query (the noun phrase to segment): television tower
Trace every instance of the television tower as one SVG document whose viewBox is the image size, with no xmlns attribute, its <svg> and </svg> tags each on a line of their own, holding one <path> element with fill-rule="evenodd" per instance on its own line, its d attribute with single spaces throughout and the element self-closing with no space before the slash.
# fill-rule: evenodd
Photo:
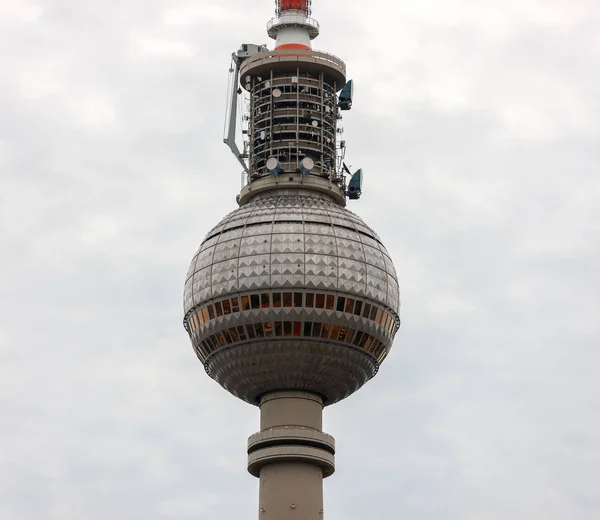
<svg viewBox="0 0 600 520">
<path fill-rule="evenodd" d="M 353 83 L 347 80 L 345 62 L 330 54 L 313 50 L 310 42 L 319 35 L 319 24 L 311 16 L 311 0 L 276 0 L 276 15 L 267 25 L 268 35 L 276 41 L 274 51 L 263 45 L 244 44 L 232 57 L 224 140 L 243 167 L 241 191 L 237 197 L 239 208 L 225 216 L 206 236 L 192 260 L 184 287 L 184 325 L 197 355 L 209 376 L 237 397 L 260 408 L 260 431 L 248 439 L 248 471 L 259 479 L 259 520 L 323 520 L 323 479 L 334 473 L 335 439 L 322 430 L 322 409 L 353 394 L 375 375 L 389 351 L 400 324 L 398 283 L 392 260 L 377 234 L 345 206 L 348 199 L 359 199 L 362 188 L 362 170 L 351 174 L 345 163 L 346 146 L 342 136 L 342 113 L 352 107 Z"/>
</svg>

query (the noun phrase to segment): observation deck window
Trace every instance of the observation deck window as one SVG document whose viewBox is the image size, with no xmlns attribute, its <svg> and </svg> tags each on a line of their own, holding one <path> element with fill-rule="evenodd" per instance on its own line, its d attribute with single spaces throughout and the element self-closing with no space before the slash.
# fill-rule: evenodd
<svg viewBox="0 0 600 520">
<path fill-rule="evenodd" d="M 241 341 L 247 340 L 246 339 L 246 335 L 245 330 L 243 326 L 237 326 L 237 330 L 240 340 Z"/>
<path fill-rule="evenodd" d="M 282 323 L 281 321 L 277 321 L 272 323 L 273 327 L 272 329 L 274 337 L 275 336 L 282 336 Z"/>
<path fill-rule="evenodd" d="M 339 325 L 334 325 L 331 330 L 331 339 L 333 339 L 337 340 L 340 328 Z"/>
<path fill-rule="evenodd" d="M 335 297 L 332 295 L 327 295 L 326 304 L 326 309 L 331 310 L 335 309 L 334 308 L 334 305 Z"/>
<path fill-rule="evenodd" d="M 284 292 L 283 295 L 283 307 L 292 307 L 292 293 L 290 292 Z"/>
<path fill-rule="evenodd" d="M 363 312 L 362 317 L 363 317 L 368 319 L 371 309 L 371 305 L 367 303 L 365 303 Z"/>
<path fill-rule="evenodd" d="M 363 302 L 358 300 L 356 300 L 354 311 L 354 314 L 360 316 L 363 304 Z"/>
<path fill-rule="evenodd" d="M 350 298 L 347 298 L 345 307 L 344 312 L 348 313 L 352 313 L 353 311 L 354 306 L 355 302 L 354 299 Z"/>
<path fill-rule="evenodd" d="M 304 327 L 303 336 L 308 337 L 310 337 L 312 332 L 312 322 L 307 321 L 305 322 L 304 323 Z"/>
<path fill-rule="evenodd" d="M 190 313 L 187 319 L 187 327 L 191 334 L 210 321 L 235 312 L 272 308 L 317 309 L 335 310 L 339 312 L 361 316 L 376 323 L 384 330 L 393 336 L 397 326 L 397 317 L 383 307 L 341 295 L 307 292 L 305 297 L 303 292 L 299 291 L 289 292 L 277 292 L 271 293 L 258 293 L 222 299 L 206 305 Z M 276 329 L 273 335 L 293 335 L 302 336 L 302 322 L 290 322 L 286 325 L 273 325 Z M 331 338 L 342 341 L 352 342 L 354 333 L 344 328 L 331 332 Z M 315 337 L 328 337 L 329 329 L 323 330 L 323 326 L 319 324 L 318 332 L 311 330 L 303 334 Z M 262 335 L 272 335 L 273 331 L 262 328 Z"/>
<path fill-rule="evenodd" d="M 268 293 L 262 293 L 261 296 L 261 307 L 264 308 L 269 308 L 270 306 L 270 294 Z"/>
<path fill-rule="evenodd" d="M 315 308 L 322 309 L 325 307 L 325 295 L 323 294 L 316 294 L 315 303 Z"/>
<path fill-rule="evenodd" d="M 299 307 L 303 307 L 303 293 L 301 292 L 294 292 L 294 297 L 293 306 L 297 308 Z"/>
<path fill-rule="evenodd" d="M 312 336 L 313 337 L 320 337 L 321 333 L 321 323 L 313 323 Z"/>
<path fill-rule="evenodd" d="M 353 342 L 353 344 L 358 346 L 361 339 L 363 335 L 363 333 L 359 331 L 355 336 Z"/>
<path fill-rule="evenodd" d="M 255 328 L 254 330 L 254 325 L 250 324 L 247 326 L 248 337 L 251 339 L 255 339 L 256 337 Z"/>
<path fill-rule="evenodd" d="M 346 342 L 351 343 L 353 339 L 355 333 L 355 329 L 351 328 L 348 331 L 348 332 L 345 339 Z"/>
<path fill-rule="evenodd" d="M 292 336 L 292 327 L 293 323 L 290 321 L 287 321 L 283 322 L 283 335 L 286 336 Z"/>
<path fill-rule="evenodd" d="M 241 299 L 242 307 L 242 311 L 250 310 L 250 304 L 249 297 L 247 296 L 242 296 Z"/>
<path fill-rule="evenodd" d="M 273 326 L 272 322 L 265 322 L 263 328 L 265 337 L 272 337 L 273 335 Z"/>
</svg>

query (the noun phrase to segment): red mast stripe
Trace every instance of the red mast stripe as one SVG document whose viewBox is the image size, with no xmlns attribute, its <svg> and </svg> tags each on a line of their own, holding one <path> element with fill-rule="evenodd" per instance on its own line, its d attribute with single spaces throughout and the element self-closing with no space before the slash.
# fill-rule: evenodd
<svg viewBox="0 0 600 520">
<path fill-rule="evenodd" d="M 312 49 L 309 46 L 303 44 L 291 43 L 286 43 L 288 44 L 283 44 L 276 47 L 275 50 L 297 49 L 308 50 Z"/>
<path fill-rule="evenodd" d="M 308 13 L 309 5 L 309 0 L 279 0 L 279 11 L 295 10 L 299 10 Z"/>
</svg>

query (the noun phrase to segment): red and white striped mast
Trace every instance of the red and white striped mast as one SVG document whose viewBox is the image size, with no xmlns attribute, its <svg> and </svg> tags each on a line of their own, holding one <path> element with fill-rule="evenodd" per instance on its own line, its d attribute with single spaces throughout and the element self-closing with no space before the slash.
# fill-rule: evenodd
<svg viewBox="0 0 600 520">
<path fill-rule="evenodd" d="M 311 0 L 276 0 L 276 17 L 271 20 L 268 25 L 268 33 L 270 37 L 276 40 L 275 50 L 298 49 L 307 50 L 311 50 L 311 41 L 319 35 L 319 23 L 311 17 Z"/>
</svg>

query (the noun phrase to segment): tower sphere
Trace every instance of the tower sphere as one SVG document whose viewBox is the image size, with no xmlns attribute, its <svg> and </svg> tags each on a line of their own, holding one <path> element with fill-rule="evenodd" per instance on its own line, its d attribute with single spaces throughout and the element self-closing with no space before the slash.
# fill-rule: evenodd
<svg viewBox="0 0 600 520">
<path fill-rule="evenodd" d="M 204 364 L 207 373 L 231 393 L 250 403 L 257 404 L 264 394 L 284 389 L 310 392 L 320 395 L 327 406 L 352 394 L 376 374 L 380 364 L 388 353 L 399 324 L 399 291 L 396 273 L 389 255 L 376 233 L 356 215 L 338 204 L 334 198 L 322 193 L 299 189 L 279 189 L 258 194 L 247 203 L 229 214 L 209 232 L 192 260 L 186 280 L 184 295 L 185 324 L 197 355 Z"/>
</svg>

